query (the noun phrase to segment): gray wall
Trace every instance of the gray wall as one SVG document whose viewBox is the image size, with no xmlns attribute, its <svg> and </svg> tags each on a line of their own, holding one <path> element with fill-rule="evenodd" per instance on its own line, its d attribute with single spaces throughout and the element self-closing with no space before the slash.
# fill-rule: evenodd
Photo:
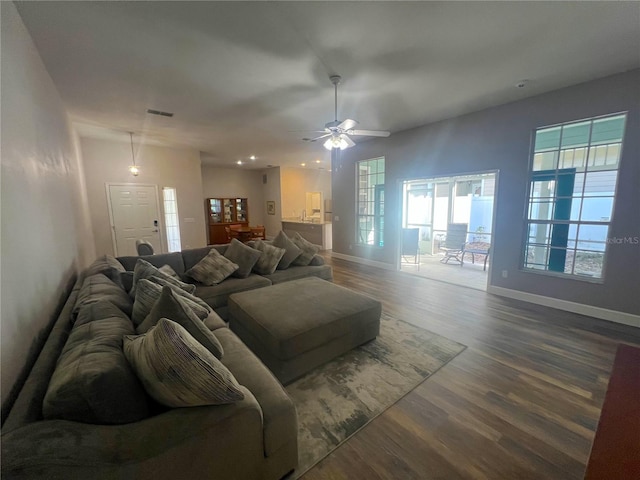
<svg viewBox="0 0 640 480">
<path fill-rule="evenodd" d="M 1 200 L 2 236 L 0 257 L 1 265 L 1 366 L 2 420 L 14 398 L 17 386 L 22 383 L 78 271 L 95 257 L 76 136 L 73 133 L 60 98 L 13 4 L 9 2 L 1 2 L 1 78 L 1 143 L 2 155 Z"/>
<path fill-rule="evenodd" d="M 640 244 L 609 245 L 605 261 L 604 284 L 599 284 L 520 271 L 530 145 L 532 133 L 537 127 L 628 110 L 626 132 L 621 160 L 616 202 L 609 237 L 640 236 L 640 70 L 634 70 L 467 115 L 394 134 L 388 138 L 364 142 L 351 149 L 334 154 L 332 187 L 334 200 L 333 215 L 341 218 L 334 225 L 333 251 L 395 265 L 398 246 L 398 236 L 401 226 L 401 180 L 493 170 L 499 171 L 496 223 L 491 285 L 634 314 L 640 314 Z M 355 245 L 355 161 L 386 156 L 385 223 L 385 248 L 362 247 Z M 509 278 L 501 278 L 501 270 L 508 270 Z"/>
</svg>

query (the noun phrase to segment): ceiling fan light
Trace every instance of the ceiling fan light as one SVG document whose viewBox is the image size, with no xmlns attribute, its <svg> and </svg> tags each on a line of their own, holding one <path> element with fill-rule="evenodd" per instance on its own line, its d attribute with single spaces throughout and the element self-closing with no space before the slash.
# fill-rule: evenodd
<svg viewBox="0 0 640 480">
<path fill-rule="evenodd" d="M 343 150 L 350 147 L 349 143 L 341 136 L 333 136 L 326 140 L 323 145 L 327 150 L 331 150 L 334 148 L 338 149 Z"/>
<path fill-rule="evenodd" d="M 325 141 L 323 145 L 325 149 L 330 150 L 332 150 L 334 147 L 334 139 L 331 137 Z"/>
</svg>

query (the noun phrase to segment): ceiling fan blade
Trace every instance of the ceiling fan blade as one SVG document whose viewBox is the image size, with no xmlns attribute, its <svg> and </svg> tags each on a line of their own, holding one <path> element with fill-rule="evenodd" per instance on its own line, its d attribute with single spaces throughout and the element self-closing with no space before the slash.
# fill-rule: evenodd
<svg viewBox="0 0 640 480">
<path fill-rule="evenodd" d="M 331 135 L 331 133 L 326 133 L 326 134 L 313 138 L 304 138 L 301 140 L 309 142 L 314 142 L 320 139 L 327 137 Z"/>
<path fill-rule="evenodd" d="M 347 133 L 350 135 L 355 135 L 382 137 L 386 137 L 390 136 L 390 132 L 388 131 L 365 130 L 349 130 Z"/>
<path fill-rule="evenodd" d="M 352 119 L 347 119 L 343 121 L 338 125 L 337 124 L 337 128 L 343 130 L 350 130 L 358 124 L 358 122 Z"/>
<path fill-rule="evenodd" d="M 344 148 L 354 147 L 356 144 L 349 136 L 345 134 L 341 134 L 340 137 L 342 139 L 347 143 L 347 147 Z"/>
</svg>

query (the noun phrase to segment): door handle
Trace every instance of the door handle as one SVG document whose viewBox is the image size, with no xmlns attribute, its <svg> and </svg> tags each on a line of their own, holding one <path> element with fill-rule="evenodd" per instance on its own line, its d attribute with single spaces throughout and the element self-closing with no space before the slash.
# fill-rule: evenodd
<svg viewBox="0 0 640 480">
<path fill-rule="evenodd" d="M 156 229 L 152 231 L 154 232 L 155 233 L 156 233 L 160 230 Z"/>
</svg>

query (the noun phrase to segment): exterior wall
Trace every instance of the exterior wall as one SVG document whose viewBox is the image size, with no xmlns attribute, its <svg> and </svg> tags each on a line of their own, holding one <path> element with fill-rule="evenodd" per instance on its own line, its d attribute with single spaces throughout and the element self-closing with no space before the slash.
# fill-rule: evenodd
<svg viewBox="0 0 640 480">
<path fill-rule="evenodd" d="M 627 111 L 628 115 L 615 204 L 609 235 L 616 238 L 640 236 L 640 188 L 640 87 L 640 70 L 634 70 L 478 112 L 394 134 L 388 138 L 364 142 L 351 149 L 335 153 L 333 160 L 333 215 L 341 219 L 334 223 L 333 251 L 396 266 L 402 216 L 401 181 L 407 179 L 453 175 L 498 170 L 497 205 L 490 285 L 631 314 L 640 314 L 640 298 L 637 294 L 640 276 L 640 244 L 609 244 L 605 262 L 604 280 L 602 284 L 538 274 L 520 270 L 525 221 L 525 212 L 530 144 L 533 132 L 537 127 L 612 113 Z M 386 159 L 385 215 L 385 245 L 382 249 L 355 245 L 355 162 L 384 155 Z M 501 278 L 502 270 L 508 271 L 508 278 Z"/>
<path fill-rule="evenodd" d="M 133 183 L 158 185 L 161 212 L 163 212 L 162 197 L 162 187 L 175 187 L 177 196 L 182 249 L 206 246 L 205 213 L 202 189 L 200 154 L 195 150 L 160 147 L 137 143 L 134 135 L 134 148 L 136 164 L 140 166 L 140 174 L 136 177 L 132 176 L 127 168 L 132 162 L 130 141 L 117 142 L 82 137 L 81 142 L 89 204 L 97 254 L 114 254 L 111 231 L 106 183 Z M 162 237 L 165 250 L 166 238 Z M 122 134 L 128 141 L 128 134 Z"/>
<path fill-rule="evenodd" d="M 92 261 L 95 255 L 77 141 L 58 93 L 13 3 L 1 2 L 1 126 L 2 171 L 1 188 L 2 240 L 1 245 L 1 383 L 3 420 L 38 353 L 78 271 Z"/>
</svg>

